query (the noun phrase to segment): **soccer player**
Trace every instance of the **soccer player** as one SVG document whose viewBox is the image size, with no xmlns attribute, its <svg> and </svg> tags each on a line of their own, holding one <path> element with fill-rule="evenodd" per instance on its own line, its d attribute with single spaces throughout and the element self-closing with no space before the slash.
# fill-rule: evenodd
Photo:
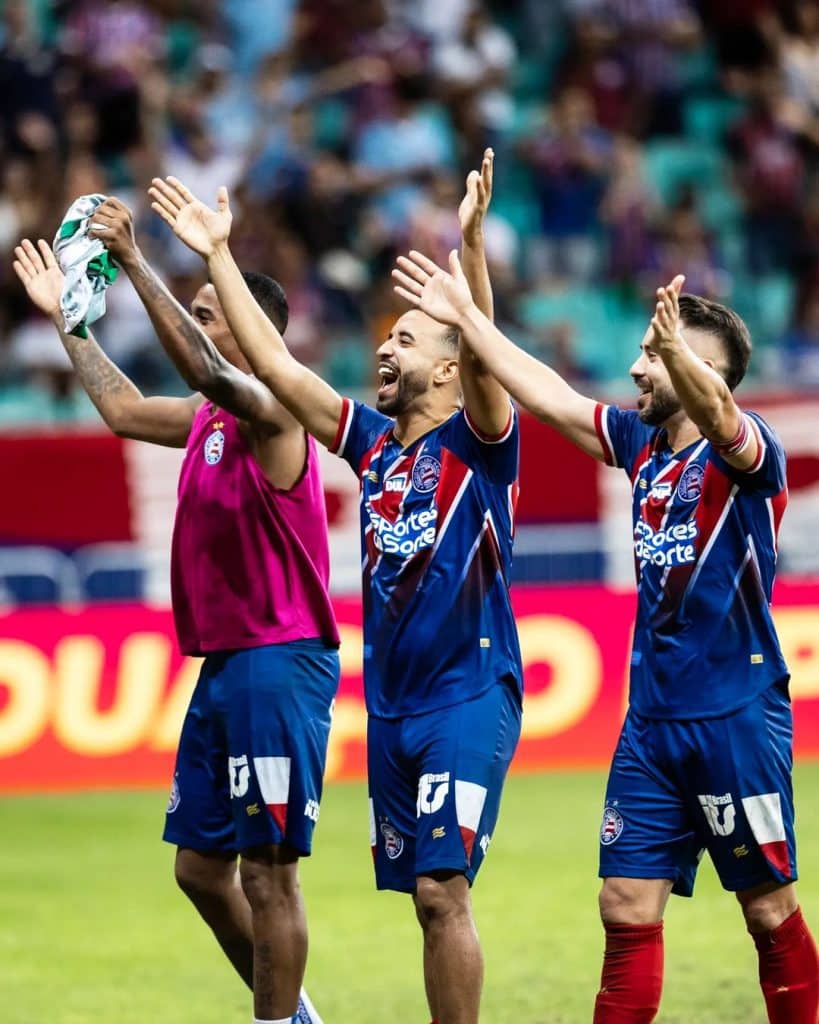
<svg viewBox="0 0 819 1024">
<path fill-rule="evenodd" d="M 203 256 L 233 334 L 256 375 L 313 435 L 348 462 L 360 480 L 364 619 L 364 682 L 369 715 L 368 748 L 371 842 L 378 888 L 411 893 L 424 938 L 424 976 L 431 1014 L 441 1024 L 477 1024 L 482 980 L 482 956 L 471 912 L 470 887 L 487 851 L 495 825 L 504 777 L 520 734 L 521 660 L 508 591 L 518 467 L 518 424 L 507 393 L 468 353 L 460 353 L 456 333 L 414 309 L 400 317 L 377 352 L 380 382 L 375 409 L 347 400 L 289 355 L 277 331 L 251 297 L 227 247 L 231 221 L 226 189 L 219 190 L 216 210 L 209 209 L 174 178 L 152 183 L 153 206 L 185 242 Z M 491 152 L 486 153 L 481 172 L 472 171 L 460 211 L 467 271 L 486 313 L 491 316 L 491 294 L 483 252 L 482 225 L 491 187 Z"/>
<path fill-rule="evenodd" d="M 338 683 L 338 635 L 328 592 L 329 561 L 325 507 L 315 443 L 265 386 L 254 379 L 229 330 L 212 285 L 201 287 L 187 314 L 150 269 L 135 244 L 130 211 L 112 197 L 95 211 L 93 233 L 102 240 L 135 286 L 162 343 L 195 393 L 191 398 L 145 397 L 103 353 L 92 336 L 78 337 L 64 333 L 60 311 L 63 276 L 47 243 L 23 241 L 16 251 L 15 269 L 33 302 L 53 320 L 81 382 L 107 424 L 117 435 L 187 449 L 181 472 L 172 553 L 172 604 L 181 651 L 206 658 L 183 725 L 164 831 L 164 840 L 176 844 L 175 875 L 243 980 L 253 989 L 256 1019 L 280 1022 L 319 1020 L 307 998 L 299 999 L 307 952 L 306 920 L 298 882 L 298 857 L 309 855 L 320 801 L 331 710 Z M 277 330 L 285 330 L 287 301 L 278 283 L 262 275 L 248 274 L 242 279 Z"/>
<path fill-rule="evenodd" d="M 777 436 L 759 416 L 739 409 L 732 394 L 746 371 L 752 347 L 745 323 L 727 307 L 692 295 L 680 295 L 682 276 L 658 290 L 655 313 L 630 373 L 639 391 L 637 412 L 599 404 L 577 393 L 558 375 L 507 340 L 475 306 L 455 252 L 447 274 L 421 254 L 411 253 L 394 272 L 398 291 L 422 311 L 460 330 L 462 341 L 518 401 L 589 454 L 628 473 L 632 483 L 638 607 L 631 663 L 630 705 L 611 768 L 600 836 L 601 913 L 606 933 L 606 952 L 594 1019 L 597 1024 L 648 1024 L 658 1011 L 663 977 L 663 915 L 670 892 L 691 896 L 699 858 L 707 848 L 724 887 L 736 893 L 758 953 L 760 981 L 771 1024 L 816 1024 L 819 998 L 818 952 L 797 903 L 788 673 L 778 644 L 769 606 L 775 566 L 777 530 L 786 504 L 785 455 Z"/>
</svg>

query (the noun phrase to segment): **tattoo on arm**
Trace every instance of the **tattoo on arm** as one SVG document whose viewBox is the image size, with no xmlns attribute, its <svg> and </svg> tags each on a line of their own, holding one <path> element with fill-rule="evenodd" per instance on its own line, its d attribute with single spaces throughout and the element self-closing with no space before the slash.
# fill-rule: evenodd
<svg viewBox="0 0 819 1024">
<path fill-rule="evenodd" d="M 116 411 L 110 404 L 124 397 L 138 399 L 142 397 L 140 392 L 128 377 L 105 355 L 92 335 L 84 339 L 68 334 L 60 330 L 62 341 L 84 388 L 95 405 L 104 417 Z"/>
</svg>

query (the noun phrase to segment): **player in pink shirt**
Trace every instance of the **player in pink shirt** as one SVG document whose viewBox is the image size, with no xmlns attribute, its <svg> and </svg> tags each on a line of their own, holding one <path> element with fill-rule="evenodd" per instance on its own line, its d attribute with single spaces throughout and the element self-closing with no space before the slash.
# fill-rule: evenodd
<svg viewBox="0 0 819 1024">
<path fill-rule="evenodd" d="M 175 875 L 243 980 L 253 989 L 255 1019 L 280 1024 L 320 1021 L 301 988 L 307 953 L 306 921 L 298 881 L 298 857 L 309 855 L 319 808 L 332 704 L 338 684 L 338 635 L 328 592 L 329 563 L 326 515 L 315 444 L 300 425 L 252 375 L 229 330 L 212 284 L 199 289 L 189 315 L 173 298 L 142 257 L 134 239 L 130 210 L 112 197 L 96 210 L 94 231 L 133 282 L 162 344 L 195 394 L 189 398 L 145 397 L 104 354 L 86 328 L 71 336 L 63 330 L 59 303 L 64 278 L 47 243 L 24 240 L 16 250 L 15 270 L 33 302 L 53 320 L 81 382 L 108 426 L 120 436 L 187 449 L 181 472 L 172 553 L 173 608 L 181 652 L 206 657 L 182 730 L 163 838 L 177 845 Z M 277 329 L 287 326 L 287 302 L 280 285 L 263 275 L 247 274 L 244 280 Z"/>
</svg>

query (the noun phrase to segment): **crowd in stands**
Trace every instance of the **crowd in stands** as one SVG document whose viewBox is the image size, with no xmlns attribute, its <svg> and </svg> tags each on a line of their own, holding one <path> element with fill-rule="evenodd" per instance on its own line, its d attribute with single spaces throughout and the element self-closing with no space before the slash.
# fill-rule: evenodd
<svg viewBox="0 0 819 1024">
<path fill-rule="evenodd" d="M 201 283 L 202 263 L 176 241 L 148 207 L 146 189 L 153 175 L 174 173 L 208 202 L 222 183 L 231 190 L 235 219 L 233 247 L 241 266 L 276 276 L 287 290 L 291 309 L 287 341 L 295 354 L 345 389 L 371 386 L 374 351 L 397 307 L 388 275 L 396 253 L 412 245 L 441 260 L 458 241 L 457 208 L 466 174 L 489 144 L 496 152 L 495 196 L 486 235 L 499 320 L 512 335 L 574 380 L 601 388 L 622 380 L 643 333 L 655 287 L 681 271 L 690 290 L 728 302 L 745 316 L 755 336 L 757 383 L 780 388 L 819 387 L 819 0 L 273 0 L 3 0 L 0 46 L 0 419 L 27 415 L 40 399 L 69 416 L 76 392 L 55 331 L 34 315 L 11 269 L 11 251 L 21 236 L 52 238 L 67 206 L 82 193 L 116 194 L 134 208 L 140 245 L 184 303 Z M 148 391 L 177 386 L 138 301 L 124 279 L 109 291 L 109 311 L 96 330 L 112 357 Z"/>
</svg>

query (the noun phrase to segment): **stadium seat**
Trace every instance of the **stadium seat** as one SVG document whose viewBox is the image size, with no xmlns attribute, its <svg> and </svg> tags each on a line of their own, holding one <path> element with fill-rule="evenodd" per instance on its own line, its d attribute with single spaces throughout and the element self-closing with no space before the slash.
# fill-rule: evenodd
<svg viewBox="0 0 819 1024">
<path fill-rule="evenodd" d="M 133 544 L 101 543 L 85 546 L 77 550 L 74 557 L 83 598 L 88 601 L 138 600 L 144 596 L 147 567 L 144 554 L 140 548 Z"/>
<path fill-rule="evenodd" d="M 691 141 L 663 139 L 657 139 L 645 144 L 645 158 L 650 178 L 665 205 L 672 205 L 684 187 L 696 185 L 698 190 L 707 189 L 724 179 L 724 158 L 720 150 L 706 140 Z"/>
<path fill-rule="evenodd" d="M 80 595 L 79 582 L 75 565 L 70 558 L 58 550 L 39 546 L 0 547 L 0 602 L 8 604 L 52 604 L 79 600 Z"/>
</svg>

